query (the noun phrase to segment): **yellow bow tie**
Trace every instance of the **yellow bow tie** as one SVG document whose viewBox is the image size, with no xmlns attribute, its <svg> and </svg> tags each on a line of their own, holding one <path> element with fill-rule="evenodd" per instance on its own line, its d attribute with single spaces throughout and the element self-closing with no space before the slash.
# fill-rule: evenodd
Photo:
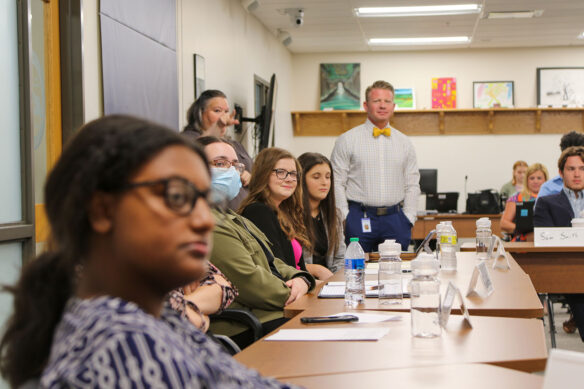
<svg viewBox="0 0 584 389">
<path fill-rule="evenodd" d="M 373 132 L 373 136 L 376 137 L 377 137 L 382 134 L 386 136 L 390 136 L 391 134 L 391 130 L 390 128 L 380 129 L 376 127 L 374 127 Z"/>
</svg>

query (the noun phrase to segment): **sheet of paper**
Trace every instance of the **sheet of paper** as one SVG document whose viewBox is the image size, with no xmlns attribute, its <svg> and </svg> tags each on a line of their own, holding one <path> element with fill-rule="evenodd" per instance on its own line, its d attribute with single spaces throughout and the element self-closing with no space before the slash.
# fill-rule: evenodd
<svg viewBox="0 0 584 389">
<path fill-rule="evenodd" d="M 345 291 L 345 282 L 341 281 L 335 281 L 326 283 L 319 293 L 317 297 L 324 298 L 343 298 Z M 378 280 L 365 280 L 365 287 L 366 297 L 378 297 Z M 405 297 L 409 297 L 409 293 L 408 286 L 412 276 L 408 274 L 406 275 L 402 275 L 402 290 Z"/>
<path fill-rule="evenodd" d="M 389 332 L 389 328 L 378 327 L 340 328 L 330 328 L 306 329 L 282 329 L 273 335 L 265 339 L 268 341 L 377 341 Z"/>
<path fill-rule="evenodd" d="M 328 316 L 336 316 L 351 315 L 356 316 L 359 318 L 358 322 L 353 322 L 356 323 L 362 324 L 365 323 L 375 323 L 389 321 L 398 321 L 402 319 L 401 316 L 393 315 L 389 315 L 377 313 L 361 313 L 353 311 L 349 312 L 342 312 L 332 315 Z"/>
</svg>

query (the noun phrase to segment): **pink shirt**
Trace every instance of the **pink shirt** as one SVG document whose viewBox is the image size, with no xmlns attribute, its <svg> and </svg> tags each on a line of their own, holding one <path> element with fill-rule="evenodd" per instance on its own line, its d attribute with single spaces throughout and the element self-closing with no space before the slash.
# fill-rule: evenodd
<svg viewBox="0 0 584 389">
<path fill-rule="evenodd" d="M 292 239 L 291 242 L 293 250 L 296 268 L 298 270 L 300 270 L 299 263 L 300 258 L 302 254 L 302 248 L 300 244 L 296 239 Z"/>
</svg>

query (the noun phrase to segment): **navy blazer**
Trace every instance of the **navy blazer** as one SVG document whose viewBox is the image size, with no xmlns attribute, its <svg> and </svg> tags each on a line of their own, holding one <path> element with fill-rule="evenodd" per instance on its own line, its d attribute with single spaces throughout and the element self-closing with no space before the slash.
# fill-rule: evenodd
<svg viewBox="0 0 584 389">
<path fill-rule="evenodd" d="M 560 193 L 538 198 L 535 208 L 533 221 L 534 223 L 534 227 L 571 227 L 571 221 L 574 217 L 574 213 L 570 203 L 566 195 L 562 189 Z"/>
</svg>

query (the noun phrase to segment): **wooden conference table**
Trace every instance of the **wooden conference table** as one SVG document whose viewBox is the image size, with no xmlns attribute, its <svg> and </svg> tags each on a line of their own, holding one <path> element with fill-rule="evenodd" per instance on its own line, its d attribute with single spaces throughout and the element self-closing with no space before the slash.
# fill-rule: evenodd
<svg viewBox="0 0 584 389">
<path fill-rule="evenodd" d="M 521 318 L 543 318 L 543 307 L 532 284 L 530 279 L 516 262 L 509 255 L 510 270 L 491 269 L 493 260 L 488 261 L 490 274 L 494 287 L 494 292 L 487 298 L 482 298 L 478 296 L 470 297 L 463 297 L 465 304 L 471 315 L 476 316 L 516 317 Z M 461 290 L 461 294 L 465 295 L 471 278 L 474 267 L 477 263 L 475 252 L 460 252 L 456 254 L 458 259 L 457 272 L 439 272 L 443 296 L 450 281 Z M 310 307 L 327 308 L 334 308 L 338 312 L 344 309 L 344 299 L 323 299 L 317 297 L 320 288 L 317 289 L 284 308 L 285 317 L 292 317 Z M 376 310 L 410 311 L 410 300 L 406 298 L 401 304 L 391 306 L 380 304 L 377 298 L 367 298 L 361 309 Z M 343 281 L 343 271 L 338 271 L 330 281 Z M 452 312 L 456 314 L 461 314 L 459 302 L 455 301 Z M 375 279 L 377 276 L 366 276 L 370 279 Z"/>
<path fill-rule="evenodd" d="M 491 228 L 493 233 L 501 236 L 500 223 L 501 214 L 480 214 L 475 215 L 469 214 L 435 214 L 431 215 L 418 216 L 417 220 L 412 229 L 412 239 L 420 240 L 425 238 L 428 233 L 436 227 L 436 225 L 443 221 L 452 221 L 454 227 L 459 238 L 474 238 L 476 234 L 476 220 L 483 217 L 487 217 L 491 220 L 492 224 Z"/>
<path fill-rule="evenodd" d="M 412 338 L 410 331 L 410 314 L 402 312 L 376 312 L 382 315 L 397 316 L 402 320 L 370 324 L 348 323 L 304 324 L 300 322 L 300 316 L 317 316 L 339 313 L 336 309 L 310 308 L 289 321 L 277 330 L 306 328 L 373 327 L 386 327 L 390 331 L 378 341 L 275 341 L 259 340 L 234 356 L 238 361 L 257 370 L 263 375 L 272 376 L 285 381 L 288 377 L 316 376 L 402 368 L 473 363 L 484 363 L 529 372 L 540 371 L 545 368 L 547 353 L 542 320 L 533 319 L 486 317 L 471 317 L 473 329 L 468 329 L 460 315 L 452 315 L 440 337 L 430 339 Z"/>
<path fill-rule="evenodd" d="M 533 242 L 506 242 L 504 246 L 507 252 L 511 253 L 512 256 L 521 267 L 530 277 L 537 292 L 540 293 L 584 293 L 584 247 L 536 247 Z"/>
<path fill-rule="evenodd" d="M 413 368 L 389 369 L 374 371 L 355 372 L 330 375 L 317 375 L 291 378 L 287 378 L 286 382 L 310 388 L 328 389 L 363 388 L 377 388 L 390 387 L 394 389 L 466 389 L 470 388 L 477 389 L 541 389 L 543 385 L 543 377 L 518 371 L 485 364 L 455 364 L 443 366 L 429 366 Z"/>
</svg>

